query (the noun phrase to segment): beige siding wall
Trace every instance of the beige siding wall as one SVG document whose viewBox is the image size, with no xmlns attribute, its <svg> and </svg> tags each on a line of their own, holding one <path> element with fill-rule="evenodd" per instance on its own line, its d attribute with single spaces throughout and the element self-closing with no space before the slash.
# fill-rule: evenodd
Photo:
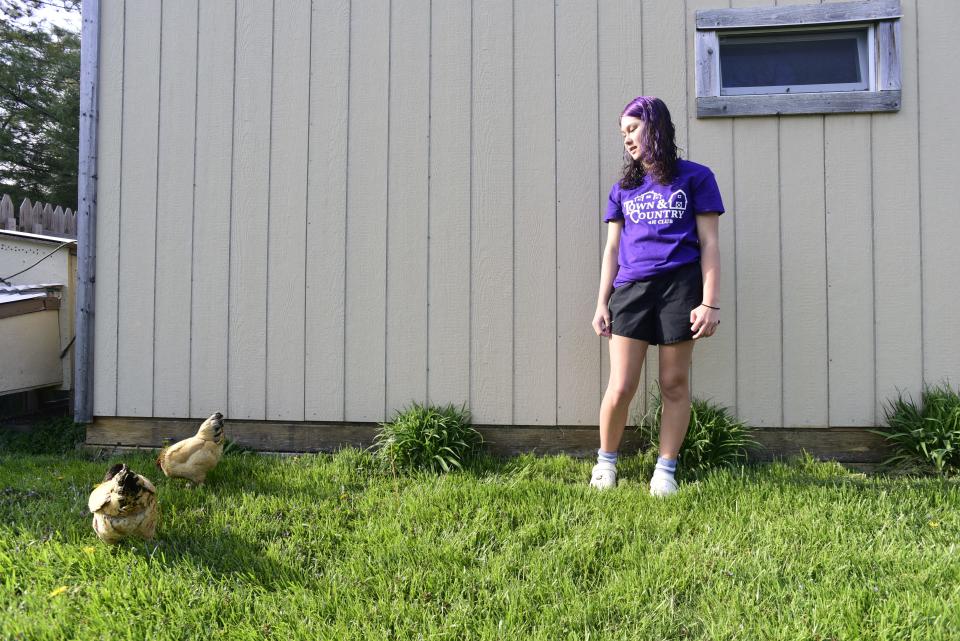
<svg viewBox="0 0 960 641">
<path fill-rule="evenodd" d="M 692 52 L 696 9 L 773 4 L 773 0 L 450 0 L 163 0 L 110 0 L 102 4 L 96 310 L 95 415 L 198 417 L 220 409 L 236 419 L 378 421 L 411 401 L 468 403 L 480 424 L 595 425 L 609 364 L 605 345 L 590 329 L 605 229 L 599 218 L 622 159 L 616 114 L 635 94 L 659 95 L 670 105 L 685 156 L 714 168 L 729 212 L 721 218 L 723 330 L 697 347 L 692 375 L 694 394 L 722 402 L 751 424 L 765 426 L 875 425 L 882 421 L 883 403 L 901 390 L 916 395 L 924 382 L 960 381 L 960 343 L 955 326 L 960 222 L 949 186 L 960 171 L 960 126 L 952 115 L 951 27 L 960 17 L 960 5 L 944 0 L 903 0 L 903 109 L 885 114 L 696 119 Z M 657 353 L 651 349 L 643 388 L 655 385 Z"/>
</svg>

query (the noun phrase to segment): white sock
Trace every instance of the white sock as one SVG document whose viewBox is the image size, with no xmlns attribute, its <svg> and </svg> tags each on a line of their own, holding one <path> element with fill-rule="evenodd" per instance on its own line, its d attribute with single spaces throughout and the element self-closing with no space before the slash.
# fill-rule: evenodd
<svg viewBox="0 0 960 641">
<path fill-rule="evenodd" d="M 598 455 L 597 462 L 600 463 L 606 462 L 611 464 L 616 465 L 618 457 L 618 453 L 616 451 L 612 452 L 606 452 L 601 449 L 598 449 Z"/>
<path fill-rule="evenodd" d="M 656 466 L 653 475 L 654 478 L 668 478 L 675 481 L 674 476 L 677 465 L 677 460 L 662 457 L 658 457 Z"/>
</svg>

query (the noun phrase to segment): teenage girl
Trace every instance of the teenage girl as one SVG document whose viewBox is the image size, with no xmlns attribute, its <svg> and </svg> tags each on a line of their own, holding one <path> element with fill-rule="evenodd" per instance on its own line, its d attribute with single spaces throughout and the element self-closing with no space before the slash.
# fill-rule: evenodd
<svg viewBox="0 0 960 641">
<path fill-rule="evenodd" d="M 687 431 L 691 406 L 688 375 L 695 340 L 713 335 L 719 324 L 720 260 L 718 242 L 718 219 L 724 208 L 714 175 L 709 168 L 677 157 L 674 126 L 667 107 L 659 98 L 642 96 L 631 101 L 621 113 L 620 124 L 625 150 L 623 175 L 611 189 L 604 221 L 608 224 L 608 236 L 602 260 L 598 302 L 592 326 L 599 336 L 610 338 L 610 380 L 600 408 L 600 447 L 590 484 L 601 489 L 615 487 L 617 453 L 625 426 L 629 405 L 637 389 L 648 345 L 659 345 L 659 385 L 663 404 L 658 458 L 649 491 L 653 496 L 665 496 L 678 491 L 674 476 L 679 450 Z"/>
</svg>

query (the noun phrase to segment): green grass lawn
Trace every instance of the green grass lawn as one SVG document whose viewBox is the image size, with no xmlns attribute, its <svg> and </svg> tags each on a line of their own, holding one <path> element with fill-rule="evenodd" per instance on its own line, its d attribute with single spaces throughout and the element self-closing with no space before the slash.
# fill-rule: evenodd
<svg viewBox="0 0 960 641">
<path fill-rule="evenodd" d="M 162 476 L 145 453 L 97 460 L 85 454 L 41 455 L 0 452 L 0 639 L 668 639 L 960 639 L 960 484 L 954 480 L 870 477 L 807 459 L 720 472 L 683 485 L 679 495 L 660 501 L 646 494 L 649 459 L 628 459 L 621 464 L 621 487 L 600 494 L 586 486 L 592 462 L 558 457 L 488 461 L 468 472 L 444 476 L 394 477 L 372 471 L 369 456 L 355 451 L 295 457 L 227 455 L 202 488 L 191 490 Z M 163 512 L 156 540 L 109 547 L 94 537 L 86 507 L 87 495 L 109 465 L 122 459 L 156 483 Z"/>
</svg>

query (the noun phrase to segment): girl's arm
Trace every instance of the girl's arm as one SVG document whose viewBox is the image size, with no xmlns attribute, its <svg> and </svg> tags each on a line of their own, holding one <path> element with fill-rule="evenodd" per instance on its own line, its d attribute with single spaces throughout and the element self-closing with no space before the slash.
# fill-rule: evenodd
<svg viewBox="0 0 960 641">
<path fill-rule="evenodd" d="M 618 259 L 620 238 L 624 224 L 624 220 L 615 220 L 608 223 L 608 234 L 601 262 L 601 274 L 596 313 L 592 324 L 597 335 L 607 337 L 611 336 L 610 327 L 610 313 L 608 307 L 608 301 L 613 289 L 613 283 L 619 269 Z"/>
<path fill-rule="evenodd" d="M 700 306 L 691 311 L 691 321 L 694 338 L 713 335 L 718 324 L 720 312 L 712 307 L 720 308 L 719 296 L 720 284 L 720 263 L 718 226 L 719 214 L 715 213 L 696 214 L 696 222 L 701 254 L 701 266 L 703 277 L 703 298 Z"/>
</svg>

